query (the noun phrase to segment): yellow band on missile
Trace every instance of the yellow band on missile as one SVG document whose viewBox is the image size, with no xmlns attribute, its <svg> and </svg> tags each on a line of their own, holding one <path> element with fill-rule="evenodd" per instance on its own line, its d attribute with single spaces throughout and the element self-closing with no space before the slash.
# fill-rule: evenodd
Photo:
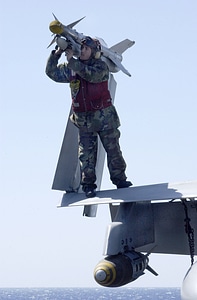
<svg viewBox="0 0 197 300">
<path fill-rule="evenodd" d="M 116 278 L 116 271 L 113 263 L 111 262 L 109 262 L 105 260 L 104 260 L 100 262 L 96 267 L 94 271 L 94 275 L 99 269 L 104 271 L 106 274 L 106 279 L 104 281 L 100 282 L 99 283 L 103 285 L 108 286 L 113 283 Z"/>
<path fill-rule="evenodd" d="M 51 22 L 49 26 L 50 31 L 55 34 L 61 34 L 63 31 L 62 24 L 57 20 L 55 20 Z"/>
</svg>

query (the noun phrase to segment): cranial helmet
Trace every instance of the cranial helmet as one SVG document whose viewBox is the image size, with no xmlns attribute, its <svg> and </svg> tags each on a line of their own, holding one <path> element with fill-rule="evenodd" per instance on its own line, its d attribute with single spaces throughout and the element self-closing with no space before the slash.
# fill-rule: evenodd
<svg viewBox="0 0 197 300">
<path fill-rule="evenodd" d="M 93 57 L 97 59 L 100 58 L 101 54 L 101 45 L 99 41 L 99 40 L 91 38 L 91 37 L 88 36 L 84 38 L 81 42 L 82 45 L 85 45 L 91 48 L 92 49 L 92 53 Z"/>
</svg>

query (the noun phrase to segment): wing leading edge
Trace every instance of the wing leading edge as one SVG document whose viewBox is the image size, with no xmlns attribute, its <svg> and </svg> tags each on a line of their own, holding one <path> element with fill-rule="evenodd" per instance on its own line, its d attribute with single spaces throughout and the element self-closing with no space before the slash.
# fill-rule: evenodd
<svg viewBox="0 0 197 300">
<path fill-rule="evenodd" d="M 197 181 L 187 181 L 189 182 L 173 183 L 164 183 L 148 185 L 140 186 L 135 186 L 130 188 L 99 191 L 97 193 L 97 197 L 91 198 L 85 198 L 85 195 L 82 193 L 64 193 L 61 203 L 57 207 L 80 206 L 86 205 L 101 204 L 120 203 L 124 202 L 128 203 L 130 202 L 153 201 L 160 201 L 176 199 L 193 198 L 197 198 Z"/>
</svg>

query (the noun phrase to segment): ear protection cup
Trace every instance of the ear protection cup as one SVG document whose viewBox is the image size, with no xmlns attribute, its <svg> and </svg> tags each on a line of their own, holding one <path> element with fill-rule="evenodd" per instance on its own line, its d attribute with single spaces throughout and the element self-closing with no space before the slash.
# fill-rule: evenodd
<svg viewBox="0 0 197 300">
<path fill-rule="evenodd" d="M 99 59 L 101 56 L 101 45 L 99 41 L 100 40 L 95 40 L 96 46 L 95 55 L 95 59 Z"/>
<path fill-rule="evenodd" d="M 95 59 L 99 59 L 101 56 L 101 51 L 97 51 L 95 54 Z"/>
</svg>

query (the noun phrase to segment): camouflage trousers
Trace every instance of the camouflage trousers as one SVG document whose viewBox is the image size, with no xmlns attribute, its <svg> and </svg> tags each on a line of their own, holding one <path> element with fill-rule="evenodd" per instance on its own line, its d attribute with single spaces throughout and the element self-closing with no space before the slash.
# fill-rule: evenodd
<svg viewBox="0 0 197 300">
<path fill-rule="evenodd" d="M 126 164 L 121 152 L 119 142 L 120 135 L 120 131 L 116 128 L 114 129 L 105 130 L 97 132 L 85 132 L 79 129 L 79 156 L 81 171 L 81 185 L 88 184 L 94 184 L 96 181 L 96 175 L 95 170 L 97 159 L 98 137 L 99 136 L 102 143 L 107 154 L 107 163 L 110 175 L 111 182 L 116 185 L 121 181 L 126 179 L 125 171 L 126 167 Z"/>
</svg>

